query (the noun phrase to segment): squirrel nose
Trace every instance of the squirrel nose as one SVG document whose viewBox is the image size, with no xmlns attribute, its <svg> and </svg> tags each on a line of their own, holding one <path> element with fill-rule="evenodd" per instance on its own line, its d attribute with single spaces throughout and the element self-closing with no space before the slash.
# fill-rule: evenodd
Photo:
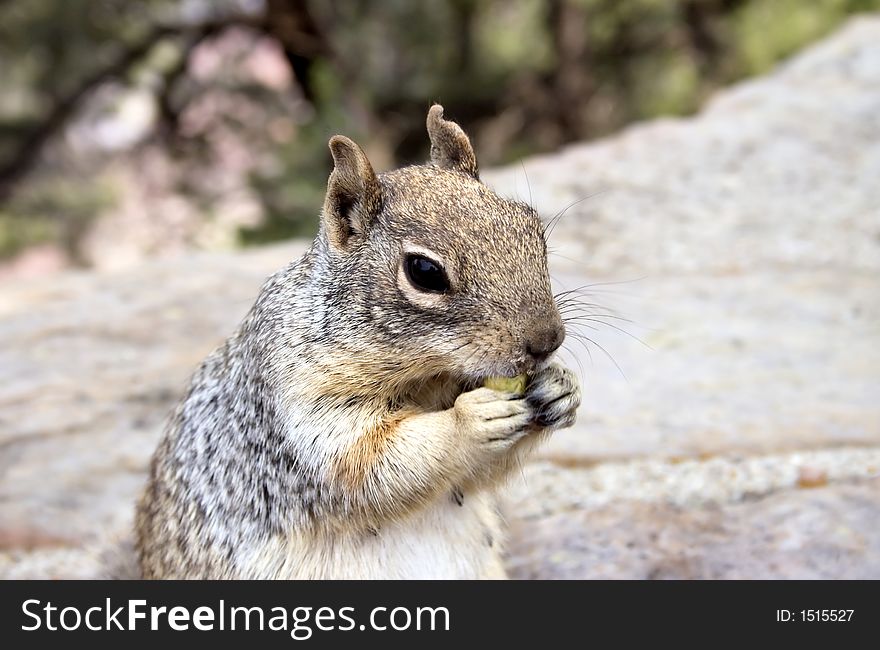
<svg viewBox="0 0 880 650">
<path fill-rule="evenodd" d="M 546 359 L 555 351 L 560 347 L 565 337 L 565 328 L 560 324 L 539 329 L 527 338 L 525 347 L 527 354 L 539 362 Z"/>
</svg>

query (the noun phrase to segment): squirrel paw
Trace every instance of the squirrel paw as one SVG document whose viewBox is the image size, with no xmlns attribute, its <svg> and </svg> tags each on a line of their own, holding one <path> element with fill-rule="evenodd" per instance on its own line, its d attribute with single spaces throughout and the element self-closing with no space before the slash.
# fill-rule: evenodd
<svg viewBox="0 0 880 650">
<path fill-rule="evenodd" d="M 461 394 L 456 400 L 454 408 L 459 427 L 472 435 L 481 447 L 501 451 L 508 449 L 528 432 L 529 425 L 533 422 L 533 413 L 523 396 L 482 387 Z"/>
<path fill-rule="evenodd" d="M 555 429 L 569 427 L 574 424 L 576 417 L 576 411 L 581 401 L 581 393 L 579 383 L 574 373 L 566 367 L 554 363 L 532 378 L 528 386 L 525 397 L 533 416 L 532 423 L 540 427 Z"/>
</svg>

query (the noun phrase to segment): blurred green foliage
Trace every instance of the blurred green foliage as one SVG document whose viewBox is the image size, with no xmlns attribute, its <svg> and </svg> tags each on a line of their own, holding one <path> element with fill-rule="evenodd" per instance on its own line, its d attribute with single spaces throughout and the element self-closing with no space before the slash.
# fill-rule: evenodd
<svg viewBox="0 0 880 650">
<path fill-rule="evenodd" d="M 423 123 L 426 107 L 437 99 L 474 137 L 483 166 L 508 162 L 525 155 L 606 134 L 638 119 L 691 113 L 718 87 L 764 71 L 799 48 L 829 32 L 850 14 L 880 9 L 880 0 L 459 0 L 415 2 L 408 0 L 325 2 L 299 0 L 0 0 L 0 211 L 0 256 L 40 241 L 61 241 L 73 252 L 92 215 L 114 203 L 114 191 L 100 173 L 107 165 L 147 144 L 163 148 L 182 170 L 174 190 L 190 197 L 208 219 L 225 196 L 216 183 L 198 179 L 199 171 L 226 164 L 211 133 L 231 132 L 259 155 L 243 181 L 259 199 L 263 213 L 259 224 L 241 230 L 241 242 L 256 243 L 313 232 L 329 169 L 326 140 L 341 131 L 360 141 L 379 168 L 418 161 L 427 155 Z M 64 144 L 67 128 L 97 106 L 108 86 L 147 88 L 156 99 L 156 121 L 149 136 L 108 154 L 84 156 Z M 235 75 L 193 79 L 190 57 L 234 27 L 275 42 L 290 70 L 290 85 L 276 90 Z M 252 106 L 239 116 L 222 112 L 195 134 L 180 128 L 182 116 L 209 93 Z M 266 125 L 279 122 L 283 136 L 266 137 Z"/>
<path fill-rule="evenodd" d="M 113 205 L 116 198 L 114 188 L 103 179 L 91 179 L 86 182 L 65 178 L 29 182 L 4 210 L 0 210 L 0 257 L 11 255 L 27 247 L 45 242 L 57 243 L 70 254 L 74 262 L 79 262 L 79 244 L 95 215 Z"/>
</svg>

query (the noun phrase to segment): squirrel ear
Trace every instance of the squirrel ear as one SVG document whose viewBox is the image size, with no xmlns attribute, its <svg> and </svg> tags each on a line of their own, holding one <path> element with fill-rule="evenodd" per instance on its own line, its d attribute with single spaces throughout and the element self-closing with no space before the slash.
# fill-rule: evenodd
<svg viewBox="0 0 880 650">
<path fill-rule="evenodd" d="M 469 139 L 461 127 L 454 122 L 443 119 L 443 107 L 435 103 L 428 112 L 427 121 L 427 128 L 431 143 L 431 162 L 440 167 L 464 172 L 475 178 L 479 179 L 477 160 Z"/>
<path fill-rule="evenodd" d="M 381 207 L 382 198 L 378 180 L 372 167 L 364 152 L 355 142 L 344 136 L 338 135 L 331 137 L 329 145 L 334 162 L 334 169 L 330 175 L 322 215 L 322 223 L 332 246 L 342 249 L 347 248 L 351 239 L 364 236 Z"/>
</svg>

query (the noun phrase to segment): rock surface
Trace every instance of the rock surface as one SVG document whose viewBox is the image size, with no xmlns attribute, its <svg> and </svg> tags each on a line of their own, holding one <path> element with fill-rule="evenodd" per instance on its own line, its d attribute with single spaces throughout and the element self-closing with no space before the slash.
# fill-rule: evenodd
<svg viewBox="0 0 880 650">
<path fill-rule="evenodd" d="M 507 510 L 511 525 L 509 564 L 513 576 L 528 578 L 880 578 L 880 341 L 880 16 L 855 19 L 841 31 L 766 76 L 724 91 L 695 119 L 658 121 L 631 128 L 618 136 L 484 174 L 500 192 L 530 201 L 547 217 L 565 211 L 552 230 L 553 274 L 560 289 L 582 287 L 583 302 L 563 356 L 582 373 L 586 395 L 576 428 L 559 433 L 513 484 Z M 75 274 L 0 289 L 0 577 L 91 577 L 119 573 L 119 541 L 129 537 L 133 506 L 164 419 L 198 362 L 236 326 L 266 275 L 302 251 L 302 241 L 237 254 L 199 255 L 155 263 L 121 274 Z"/>
<path fill-rule="evenodd" d="M 691 508 L 663 502 L 657 504 L 629 501 L 556 513 L 533 521 L 517 520 L 513 525 L 510 570 L 515 578 L 572 579 L 857 579 L 880 576 L 880 538 L 875 527 L 880 515 L 880 481 L 876 479 L 851 485 L 839 484 L 813 492 L 779 492 L 755 501 Z"/>
</svg>

